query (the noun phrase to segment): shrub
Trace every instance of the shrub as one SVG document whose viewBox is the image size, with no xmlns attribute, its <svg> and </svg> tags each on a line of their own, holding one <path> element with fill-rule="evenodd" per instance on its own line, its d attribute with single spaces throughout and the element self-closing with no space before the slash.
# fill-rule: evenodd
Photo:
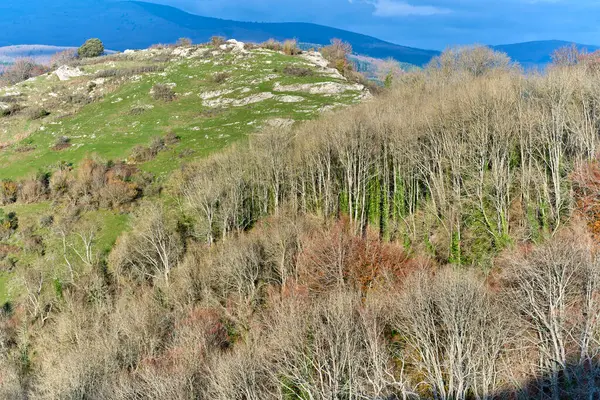
<svg viewBox="0 0 600 400">
<path fill-rule="evenodd" d="M 157 84 L 153 86 L 152 93 L 154 99 L 167 102 L 172 101 L 177 97 L 173 89 L 169 85 L 163 84 Z"/>
<path fill-rule="evenodd" d="M 100 56 L 104 54 L 104 46 L 101 40 L 96 38 L 92 38 L 87 40 L 77 51 L 78 56 L 82 58 L 92 58 Z"/>
<path fill-rule="evenodd" d="M 59 136 L 61 137 L 58 137 L 53 148 L 55 150 L 62 150 L 67 148 L 71 146 L 71 140 L 69 137 L 63 136 Z"/>
<path fill-rule="evenodd" d="M 106 183 L 106 177 L 107 165 L 101 160 L 87 158 L 82 161 L 77 168 L 76 184 L 74 188 L 74 194 L 79 196 L 89 194 L 93 194 L 99 191 Z"/>
<path fill-rule="evenodd" d="M 211 80 L 215 83 L 220 84 L 225 82 L 231 75 L 230 73 L 226 72 L 216 72 L 218 73 L 214 73 L 211 77 Z"/>
<path fill-rule="evenodd" d="M 141 145 L 136 145 L 138 146 L 133 147 L 129 156 L 127 160 L 135 163 L 139 163 L 148 161 L 152 159 L 153 157 L 149 148 Z"/>
<path fill-rule="evenodd" d="M 16 103 L 20 100 L 22 99 L 22 95 L 15 96 L 11 95 L 9 96 L 0 96 L 0 102 L 5 103 L 10 103 L 8 104 Z"/>
<path fill-rule="evenodd" d="M 339 39 L 333 39 L 330 45 L 323 47 L 320 51 L 324 58 L 330 62 L 330 65 L 339 69 L 340 69 L 340 64 L 344 65 L 348 64 L 347 57 L 349 55 L 352 53 L 352 47 L 350 44 Z"/>
<path fill-rule="evenodd" d="M 278 51 L 282 51 L 283 47 L 282 43 L 271 38 L 265 42 L 264 42 L 259 46 L 261 47 L 269 50 Z"/>
<path fill-rule="evenodd" d="M 67 102 L 71 104 L 78 105 L 86 105 L 92 102 L 92 99 L 88 96 L 84 94 L 78 93 L 73 94 L 69 93 L 71 94 L 66 95 L 64 99 Z"/>
<path fill-rule="evenodd" d="M 474 46 L 469 46 L 453 48 L 446 50 L 439 56 L 434 58 L 426 67 L 429 72 L 439 72 L 445 75 L 450 75 L 456 73 L 465 73 L 477 77 L 481 76 L 493 70 L 508 70 L 512 67 L 510 58 L 504 53 L 493 50 L 485 46 L 478 45 Z"/>
<path fill-rule="evenodd" d="M 294 38 L 294 40 L 286 40 L 283 44 L 282 48 L 284 53 L 287 55 L 297 55 L 301 53 L 301 51 L 298 46 L 297 42 Z"/>
<path fill-rule="evenodd" d="M 36 146 L 33 145 L 29 143 L 19 143 L 14 146 L 14 151 L 18 153 L 26 153 L 35 150 Z"/>
<path fill-rule="evenodd" d="M 376 76 L 379 81 L 383 82 L 386 88 L 390 88 L 395 81 L 401 77 L 404 73 L 401 66 L 399 62 L 391 58 L 385 60 L 378 60 L 375 64 L 376 72 Z"/>
<path fill-rule="evenodd" d="M 147 109 L 146 107 L 136 106 L 138 107 L 133 107 L 129 112 L 130 115 L 140 115 L 147 111 Z"/>
<path fill-rule="evenodd" d="M 169 132 L 164 138 L 164 144 L 167 146 L 179 143 L 180 139 L 180 137 L 176 134 L 173 132 Z"/>
<path fill-rule="evenodd" d="M 164 49 L 169 48 L 169 45 L 168 45 L 161 43 L 157 43 L 149 46 L 148 49 L 153 50 L 160 50 Z"/>
<path fill-rule="evenodd" d="M 49 183 L 49 188 L 51 193 L 54 198 L 58 198 L 61 197 L 68 192 L 73 183 L 73 177 L 71 171 L 68 169 L 60 169 L 51 175 Z"/>
<path fill-rule="evenodd" d="M 116 244 L 110 255 L 109 262 L 122 277 L 127 275 L 136 280 L 142 281 L 161 280 L 168 284 L 170 272 L 177 264 L 183 250 L 183 244 L 180 236 L 173 225 L 173 220 L 167 213 L 164 207 L 158 204 L 146 203 L 139 210 L 133 221 L 135 230 L 121 237 Z"/>
<path fill-rule="evenodd" d="M 40 218 L 39 223 L 40 227 L 48 227 L 52 225 L 54 221 L 54 219 L 53 215 L 45 215 Z"/>
<path fill-rule="evenodd" d="M 582 53 L 579 49 L 575 43 L 570 45 L 561 47 L 557 49 L 552 53 L 551 57 L 553 65 L 564 66 L 571 66 L 576 65 L 579 61 Z"/>
<path fill-rule="evenodd" d="M 284 66 L 283 72 L 285 75 L 292 76 L 302 77 L 311 76 L 315 73 L 314 72 L 311 68 L 298 66 L 291 64 Z"/>
<path fill-rule="evenodd" d="M 30 120 L 36 120 L 44 118 L 49 115 L 50 115 L 50 112 L 40 107 L 34 107 L 27 109 L 27 115 Z"/>
<path fill-rule="evenodd" d="M 18 227 L 18 218 L 16 212 L 10 212 L 6 213 L 0 208 L 0 229 L 3 229 L 5 233 L 8 232 L 14 232 Z"/>
<path fill-rule="evenodd" d="M 163 54 L 158 54 L 151 59 L 152 62 L 162 64 L 167 63 L 171 61 L 176 57 L 169 53 L 161 53 Z"/>
<path fill-rule="evenodd" d="M 22 106 L 18 104 L 11 104 L 7 107 L 8 108 L 0 109 L 0 117 L 6 117 L 13 116 L 17 114 L 22 110 Z"/>
<path fill-rule="evenodd" d="M 135 183 L 127 182 L 117 179 L 112 179 L 107 184 L 99 193 L 101 207 L 110 208 L 118 207 L 131 202 L 137 198 L 140 195 L 141 191 Z"/>
<path fill-rule="evenodd" d="M 211 38 L 211 42 L 212 46 L 217 47 L 221 46 L 221 45 L 225 44 L 226 41 L 224 37 L 220 36 L 212 36 Z"/>
<path fill-rule="evenodd" d="M 0 84 L 12 85 L 26 80 L 40 75 L 47 72 L 47 67 L 37 64 L 33 59 L 25 58 L 21 58 L 16 60 L 14 64 L 7 68 L 0 77 Z"/>
<path fill-rule="evenodd" d="M 19 185 L 17 198 L 19 202 L 26 203 L 34 203 L 39 201 L 46 196 L 48 192 L 49 182 L 49 174 L 44 172 L 39 172 L 36 176 L 23 180 Z"/>
<path fill-rule="evenodd" d="M 11 180 L 5 179 L 0 182 L 0 205 L 5 205 L 13 203 L 17 200 L 17 196 L 18 188 L 17 184 Z"/>
<path fill-rule="evenodd" d="M 165 142 L 163 138 L 159 137 L 154 137 L 151 142 L 149 147 L 153 155 L 156 155 L 165 148 Z"/>
<path fill-rule="evenodd" d="M 177 143 L 179 139 L 174 133 L 170 133 L 163 137 L 154 137 L 151 142 L 147 147 L 139 145 L 134 147 L 128 159 L 133 162 L 137 163 L 149 161 L 156 157 L 158 153 L 162 151 L 169 145 Z"/>
<path fill-rule="evenodd" d="M 176 46 L 183 47 L 188 47 L 192 46 L 193 43 L 191 39 L 190 38 L 182 37 L 183 38 L 179 38 L 176 43 Z"/>
<path fill-rule="evenodd" d="M 50 65 L 54 68 L 60 67 L 60 66 L 69 64 L 70 63 L 77 59 L 77 54 L 78 54 L 77 50 L 73 49 L 69 49 L 57 53 L 52 56 L 50 60 Z"/>
<path fill-rule="evenodd" d="M 45 249 L 45 244 L 42 236 L 33 234 L 34 235 L 25 235 L 23 239 L 23 247 L 26 252 L 36 254 L 40 256 L 44 255 Z"/>
</svg>

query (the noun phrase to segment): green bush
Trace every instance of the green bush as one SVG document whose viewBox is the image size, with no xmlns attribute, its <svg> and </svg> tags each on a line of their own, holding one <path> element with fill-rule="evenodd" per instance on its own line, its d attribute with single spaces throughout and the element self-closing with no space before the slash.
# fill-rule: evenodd
<svg viewBox="0 0 600 400">
<path fill-rule="evenodd" d="M 101 56 L 104 52 L 104 46 L 101 40 L 96 38 L 92 38 L 87 40 L 78 50 L 78 56 L 82 58 L 91 58 Z"/>
<path fill-rule="evenodd" d="M 17 216 L 15 212 L 4 213 L 4 210 L 0 209 L 0 238 L 5 239 L 11 236 L 18 227 L 18 220 Z"/>
</svg>

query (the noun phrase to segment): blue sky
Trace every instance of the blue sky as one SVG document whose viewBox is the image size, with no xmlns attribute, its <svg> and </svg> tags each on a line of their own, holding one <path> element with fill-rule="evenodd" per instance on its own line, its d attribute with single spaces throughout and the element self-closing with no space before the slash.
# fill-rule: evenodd
<svg viewBox="0 0 600 400">
<path fill-rule="evenodd" d="M 500 44 L 534 40 L 559 39 L 588 44 L 600 44 L 600 0 L 507 0 L 501 1 L 479 0 L 263 0 L 149 0 L 159 3 L 172 5 L 197 14 L 230 19 L 269 22 L 313 22 L 368 34 L 397 43 L 416 47 L 441 49 L 451 44 L 467 44 L 471 43 Z"/>
</svg>

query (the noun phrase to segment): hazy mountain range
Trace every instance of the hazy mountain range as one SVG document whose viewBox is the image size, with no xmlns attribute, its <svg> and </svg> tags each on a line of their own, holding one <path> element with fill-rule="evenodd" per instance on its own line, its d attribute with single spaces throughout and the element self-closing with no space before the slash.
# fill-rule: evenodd
<svg viewBox="0 0 600 400">
<path fill-rule="evenodd" d="M 393 58 L 401 62 L 417 65 L 423 65 L 440 52 L 433 50 L 419 49 L 398 45 L 365 35 L 311 23 L 262 23 L 233 21 L 193 15 L 172 7 L 142 2 L 115 2 L 107 0 L 55 0 L 51 1 L 31 0 L 20 4 L 0 4 L 0 46 L 41 44 L 55 46 L 77 46 L 90 37 L 100 37 L 108 49 L 121 50 L 132 48 L 145 48 L 152 44 L 174 42 L 180 37 L 189 37 L 195 42 L 207 42 L 212 35 L 220 35 L 244 41 L 262 42 L 272 37 L 279 40 L 294 38 L 301 42 L 327 44 L 331 38 L 338 38 L 352 43 L 355 53 L 376 58 Z M 537 65 L 547 63 L 553 50 L 568 43 L 559 41 L 542 41 L 496 46 L 495 48 L 505 52 L 513 59 L 525 65 Z M 600 47 L 589 45 L 578 45 L 592 51 Z"/>
</svg>

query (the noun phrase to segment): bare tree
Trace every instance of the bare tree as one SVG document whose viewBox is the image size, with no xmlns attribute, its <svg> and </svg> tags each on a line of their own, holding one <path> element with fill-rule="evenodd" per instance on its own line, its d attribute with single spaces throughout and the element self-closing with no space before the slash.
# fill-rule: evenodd
<svg viewBox="0 0 600 400">
<path fill-rule="evenodd" d="M 146 203 L 140 210 L 134 220 L 135 230 L 124 235 L 117 244 L 111 255 L 111 261 L 117 269 L 123 272 L 129 271 L 142 278 L 149 278 L 155 280 L 162 279 L 168 286 L 170 273 L 177 263 L 183 250 L 181 239 L 170 223 L 166 211 L 162 205 L 153 203 Z"/>
<path fill-rule="evenodd" d="M 435 399 L 466 399 L 469 393 L 473 393 L 479 399 L 490 399 L 499 386 L 500 366 L 509 337 L 506 320 L 501 310 L 495 306 L 490 296 L 481 282 L 474 275 L 457 273 L 446 269 L 435 276 L 422 272 L 408 282 L 401 312 L 397 324 L 397 329 L 405 335 L 407 343 L 405 361 L 409 363 L 423 375 L 424 384 Z"/>
<path fill-rule="evenodd" d="M 540 355 L 537 367 L 541 374 L 547 375 L 553 400 L 560 398 L 563 390 L 560 380 L 561 376 L 573 385 L 583 371 L 595 371 L 591 364 L 600 350 L 594 338 L 598 329 L 598 320 L 600 310 L 597 300 L 600 290 L 598 283 L 599 262 L 593 257 L 591 242 L 586 238 L 585 233 L 567 230 L 561 233 L 553 240 L 520 259 L 515 260 L 509 276 L 509 291 L 506 295 L 514 301 L 515 311 L 529 330 L 533 348 Z M 574 349 L 577 353 L 579 365 L 587 367 L 574 372 L 569 360 Z"/>
<path fill-rule="evenodd" d="M 497 69 L 502 69 L 506 70 L 511 68 L 511 62 L 509 57 L 504 53 L 495 51 L 488 47 L 479 45 L 453 48 L 445 50 L 440 56 L 434 58 L 428 65 L 428 69 L 433 70 L 437 70 L 447 75 L 458 72 L 468 73 L 473 76 L 477 77 L 481 76 L 490 71 Z"/>
<path fill-rule="evenodd" d="M 551 56 L 553 64 L 559 66 L 573 66 L 577 64 L 584 53 L 580 51 L 580 50 L 574 42 L 570 45 L 564 46 L 554 51 Z"/>
</svg>

